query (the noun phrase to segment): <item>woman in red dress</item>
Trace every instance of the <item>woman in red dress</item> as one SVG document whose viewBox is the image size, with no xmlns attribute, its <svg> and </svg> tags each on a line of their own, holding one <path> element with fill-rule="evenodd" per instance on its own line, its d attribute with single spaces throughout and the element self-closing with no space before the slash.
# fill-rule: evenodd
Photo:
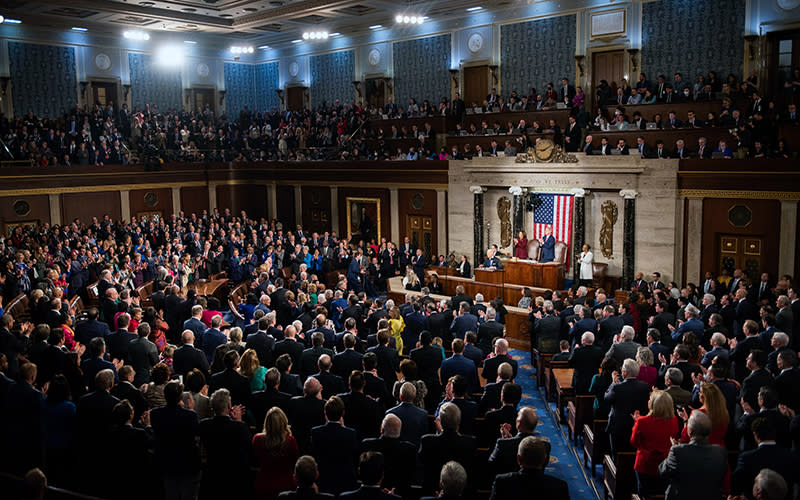
<svg viewBox="0 0 800 500">
<path fill-rule="evenodd" d="M 669 394 L 663 391 L 653 391 L 648 402 L 649 414 L 640 417 L 637 411 L 634 415 L 634 425 L 631 438 L 631 443 L 636 449 L 636 456 L 634 468 L 639 482 L 639 495 L 643 497 L 662 493 L 666 488 L 665 482 L 659 478 L 658 465 L 666 458 L 671 446 L 671 438 L 677 438 L 679 434 L 678 418 L 674 414 L 673 401 Z"/>
<path fill-rule="evenodd" d="M 258 500 L 271 500 L 276 498 L 280 492 L 295 489 L 295 482 L 293 474 L 295 464 L 300 455 L 297 443 L 291 432 L 286 415 L 279 407 L 273 407 L 266 415 L 264 423 L 263 432 L 255 435 L 252 444 L 253 453 L 259 464 L 259 470 L 256 476 L 254 489 Z"/>
<path fill-rule="evenodd" d="M 520 230 L 518 237 L 514 239 L 514 257 L 522 259 L 528 259 L 528 248 L 527 250 L 528 242 L 525 232 Z"/>
</svg>

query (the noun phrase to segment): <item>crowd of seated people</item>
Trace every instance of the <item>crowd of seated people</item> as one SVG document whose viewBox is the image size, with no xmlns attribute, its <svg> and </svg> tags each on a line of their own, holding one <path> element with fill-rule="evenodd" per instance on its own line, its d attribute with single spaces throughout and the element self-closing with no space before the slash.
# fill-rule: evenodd
<svg viewBox="0 0 800 500">
<path fill-rule="evenodd" d="M 798 287 L 788 275 L 775 280 L 766 273 L 750 277 L 738 268 L 731 273 L 706 273 L 702 283 L 680 287 L 674 282 L 664 283 L 656 271 L 648 281 L 638 272 L 625 303 L 614 303 L 599 289 L 592 301 L 581 291 L 575 299 L 558 295 L 531 308 L 533 345 L 554 350 L 552 339 L 568 339 L 559 356 L 567 358 L 574 371 L 573 386 L 577 395 L 594 395 L 594 418 L 608 420 L 606 429 L 612 458 L 621 452 L 634 452 L 639 494 L 648 498 L 666 493 L 667 498 L 681 498 L 699 477 L 691 470 L 701 464 L 704 498 L 750 495 L 756 475 L 764 468 L 774 469 L 791 492 L 798 479 L 796 472 L 800 459 L 800 369 L 798 365 L 800 306 Z M 729 450 L 737 458 L 728 465 Z"/>
</svg>

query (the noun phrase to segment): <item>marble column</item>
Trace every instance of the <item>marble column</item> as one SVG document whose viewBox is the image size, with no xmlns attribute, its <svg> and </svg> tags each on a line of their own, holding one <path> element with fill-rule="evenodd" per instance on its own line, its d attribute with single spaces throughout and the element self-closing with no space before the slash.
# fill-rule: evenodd
<svg viewBox="0 0 800 500">
<path fill-rule="evenodd" d="M 302 225 L 302 190 L 300 185 L 295 185 L 294 190 L 295 224 Z"/>
<path fill-rule="evenodd" d="M 213 209 L 219 208 L 217 204 L 217 192 L 215 183 L 209 183 L 208 186 L 209 209 L 209 213 L 213 213 Z M 222 212 L 222 210 L 219 211 Z"/>
<path fill-rule="evenodd" d="M 447 210 L 447 190 L 436 190 L 437 196 L 437 217 L 438 223 L 437 250 L 438 254 L 444 254 L 446 257 L 449 251 L 447 243 L 448 225 Z"/>
<path fill-rule="evenodd" d="M 686 232 L 685 236 L 686 256 L 686 263 L 685 268 L 686 282 L 690 282 L 699 283 L 702 277 L 701 268 L 702 237 L 703 223 L 703 198 L 688 198 L 686 217 Z"/>
<path fill-rule="evenodd" d="M 269 219 L 277 219 L 277 191 L 275 183 L 271 183 L 266 185 L 267 193 L 267 214 Z"/>
<path fill-rule="evenodd" d="M 120 190 L 120 200 L 121 216 L 122 220 L 126 221 L 130 221 L 131 217 L 130 208 L 130 190 Z"/>
<path fill-rule="evenodd" d="M 61 225 L 62 221 L 61 206 L 61 195 L 57 194 L 48 194 L 50 222 L 51 226 L 56 224 Z"/>
<path fill-rule="evenodd" d="M 635 208 L 636 210 L 635 199 L 639 192 L 629 189 L 620 190 L 620 196 L 624 198 L 623 258 L 623 263 L 622 286 L 626 287 L 628 283 L 631 283 L 635 274 L 635 227 L 636 219 Z"/>
<path fill-rule="evenodd" d="M 391 217 L 390 224 L 390 238 L 394 241 L 403 241 L 404 235 L 400 236 L 399 219 L 401 215 L 399 209 L 399 193 L 397 188 L 390 188 L 390 213 Z"/>
<path fill-rule="evenodd" d="M 331 186 L 330 207 L 331 212 L 330 215 L 331 227 L 331 231 L 340 234 L 341 232 L 339 227 L 340 223 L 339 218 L 339 210 L 338 191 L 338 187 L 335 186 Z"/>
<path fill-rule="evenodd" d="M 473 229 L 474 248 L 473 263 L 473 268 L 477 266 L 482 260 L 485 248 L 484 239 L 484 194 L 486 188 L 479 186 L 470 186 L 469 190 L 474 194 L 474 200 L 473 209 L 474 213 L 473 220 L 474 224 Z"/>
<path fill-rule="evenodd" d="M 787 274 L 793 276 L 796 257 L 795 252 L 798 227 L 798 200 L 785 200 L 781 202 L 781 206 L 779 260 L 778 271 L 779 275 Z"/>
<path fill-rule="evenodd" d="M 582 188 L 575 188 L 570 191 L 574 198 L 573 229 L 573 248 L 572 255 L 577 254 L 580 250 L 585 242 L 585 198 L 589 191 Z M 573 259 L 569 260 L 573 262 L 573 282 L 578 284 L 579 280 L 580 266 L 575 263 Z"/>
<path fill-rule="evenodd" d="M 171 187 L 172 209 L 172 213 L 177 214 L 181 211 L 181 204 L 180 187 Z"/>
<path fill-rule="evenodd" d="M 519 186 L 511 186 L 509 189 L 509 193 L 513 196 L 512 215 L 512 231 L 513 237 L 517 237 L 518 233 L 523 230 L 523 195 L 526 190 Z"/>
</svg>

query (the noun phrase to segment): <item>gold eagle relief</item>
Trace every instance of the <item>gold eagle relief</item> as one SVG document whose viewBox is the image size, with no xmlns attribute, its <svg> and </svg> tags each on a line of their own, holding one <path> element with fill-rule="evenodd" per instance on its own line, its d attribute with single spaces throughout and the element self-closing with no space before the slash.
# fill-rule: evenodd
<svg viewBox="0 0 800 500">
<path fill-rule="evenodd" d="M 610 200 L 606 200 L 601 206 L 602 222 L 600 233 L 600 246 L 603 257 L 611 258 L 613 254 L 613 239 L 614 225 L 616 224 L 618 217 L 618 209 L 617 204 Z"/>
</svg>

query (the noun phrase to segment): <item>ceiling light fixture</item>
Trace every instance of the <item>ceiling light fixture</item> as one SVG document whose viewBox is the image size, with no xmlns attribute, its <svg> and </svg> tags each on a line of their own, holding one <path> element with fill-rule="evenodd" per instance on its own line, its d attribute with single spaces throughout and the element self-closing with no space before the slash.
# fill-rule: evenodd
<svg viewBox="0 0 800 500">
<path fill-rule="evenodd" d="M 268 45 L 264 45 L 257 47 L 259 50 L 266 50 L 270 48 Z"/>
<path fill-rule="evenodd" d="M 192 40 L 184 40 L 183 43 L 192 45 L 197 44 L 197 42 Z"/>
<path fill-rule="evenodd" d="M 423 24 L 426 17 L 424 16 L 415 16 L 403 15 L 399 14 L 394 18 L 398 24 Z"/>
<path fill-rule="evenodd" d="M 373 30 L 377 30 L 383 28 L 383 26 L 379 24 L 370 26 L 369 25 L 369 29 Z"/>
<path fill-rule="evenodd" d="M 4 16 L 0 15 L 0 24 L 2 24 L 5 20 Z"/>
<path fill-rule="evenodd" d="M 74 26 L 70 29 L 77 32 L 84 32 L 88 31 L 88 28 Z"/>
<path fill-rule="evenodd" d="M 230 52 L 234 54 L 251 54 L 254 52 L 254 48 L 251 46 L 233 46 L 230 48 Z"/>
<path fill-rule="evenodd" d="M 481 6 L 474 6 L 476 7 L 471 7 L 467 9 L 465 9 L 469 12 L 474 12 L 478 11 L 483 10 L 483 7 Z"/>
<path fill-rule="evenodd" d="M 332 37 L 336 37 L 341 36 L 341 33 L 337 32 L 333 32 L 335 33 L 330 33 L 329 36 Z"/>
<path fill-rule="evenodd" d="M 123 34 L 124 38 L 137 41 L 147 41 L 150 39 L 150 35 L 143 31 L 125 31 Z"/>
<path fill-rule="evenodd" d="M 305 40 L 325 40 L 331 35 L 326 31 L 319 31 L 315 32 L 304 32 L 301 37 Z"/>
<path fill-rule="evenodd" d="M 301 39 L 295 39 L 297 40 L 292 40 L 291 43 L 294 44 L 302 43 L 304 41 Z"/>
<path fill-rule="evenodd" d="M 4 23 L 9 24 L 21 24 L 22 21 L 18 19 L 12 19 L 6 18 L 4 22 Z"/>
</svg>

